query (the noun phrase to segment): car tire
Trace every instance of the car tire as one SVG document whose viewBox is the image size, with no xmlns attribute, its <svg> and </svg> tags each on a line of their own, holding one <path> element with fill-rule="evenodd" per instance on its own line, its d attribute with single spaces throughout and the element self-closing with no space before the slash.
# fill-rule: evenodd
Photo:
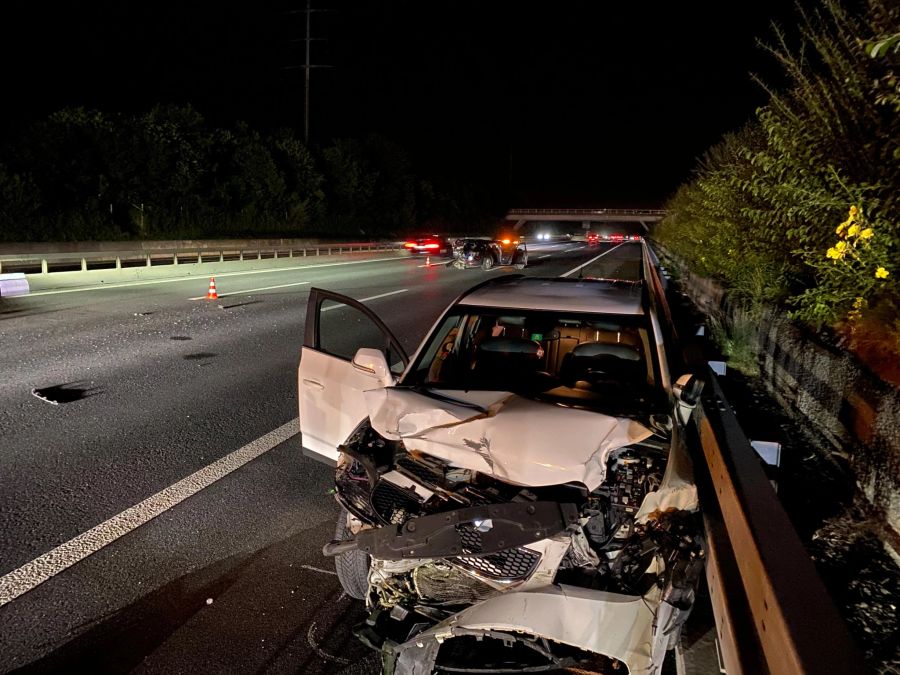
<svg viewBox="0 0 900 675">
<path fill-rule="evenodd" d="M 482 265 L 481 266 L 484 271 L 488 271 L 492 269 L 494 265 L 494 261 L 492 255 L 485 255 L 482 261 Z"/>
<path fill-rule="evenodd" d="M 522 270 L 526 268 L 527 264 L 527 252 L 523 252 L 519 262 L 514 265 L 515 269 Z"/>
<path fill-rule="evenodd" d="M 368 593 L 368 576 L 370 565 L 370 556 L 362 551 L 352 551 L 335 556 L 335 567 L 339 582 L 346 595 L 357 600 L 365 600 Z M 346 540 L 352 537 L 347 524 L 348 511 L 342 508 L 337 521 L 334 538 L 338 540 Z"/>
</svg>

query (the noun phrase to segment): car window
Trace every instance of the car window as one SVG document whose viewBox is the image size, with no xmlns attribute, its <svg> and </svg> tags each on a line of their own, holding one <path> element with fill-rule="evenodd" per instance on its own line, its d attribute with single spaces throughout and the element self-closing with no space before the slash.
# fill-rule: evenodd
<svg viewBox="0 0 900 675">
<path fill-rule="evenodd" d="M 485 390 L 507 390 L 535 398 L 582 407 L 646 408 L 647 403 L 660 397 L 659 368 L 645 317 L 562 313 L 459 307 L 440 323 L 403 383 L 444 389 Z"/>
<path fill-rule="evenodd" d="M 390 364 L 396 359 L 396 355 L 391 355 L 387 349 L 385 337 L 377 326 L 363 313 L 351 306 L 328 299 L 323 301 L 319 322 L 319 341 L 318 348 L 322 351 L 346 360 L 351 360 L 359 348 L 365 347 L 383 350 Z"/>
</svg>

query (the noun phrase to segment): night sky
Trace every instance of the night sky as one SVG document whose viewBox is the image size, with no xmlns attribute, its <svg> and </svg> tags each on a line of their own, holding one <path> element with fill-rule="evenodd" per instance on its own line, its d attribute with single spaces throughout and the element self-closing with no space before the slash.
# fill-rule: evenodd
<svg viewBox="0 0 900 675">
<path fill-rule="evenodd" d="M 684 2 L 472 2 L 437 0 L 352 1 L 318 0 L 312 6 L 334 10 L 313 15 L 313 35 L 327 39 L 313 44 L 313 61 L 335 67 L 313 71 L 311 142 L 325 145 L 332 137 L 382 133 L 410 150 L 423 173 L 464 178 L 496 192 L 512 204 L 538 206 L 658 206 L 689 175 L 698 157 L 726 131 L 738 128 L 765 99 L 749 72 L 776 77 L 773 61 L 754 44 L 757 37 L 767 37 L 772 19 L 790 27 L 794 10 L 787 0 Z M 126 112 L 146 110 L 157 102 L 190 103 L 214 124 L 229 125 L 240 119 L 263 131 L 303 124 L 303 71 L 284 68 L 302 63 L 305 31 L 304 0 L 218 4 L 177 2 L 83 1 L 61 5 L 7 0 L 2 6 L 3 132 L 65 106 L 77 105 Z"/>
</svg>

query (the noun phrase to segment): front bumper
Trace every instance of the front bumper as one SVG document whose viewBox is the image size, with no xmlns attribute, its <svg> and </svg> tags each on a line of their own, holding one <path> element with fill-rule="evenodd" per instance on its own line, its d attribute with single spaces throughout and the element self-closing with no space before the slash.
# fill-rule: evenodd
<svg viewBox="0 0 900 675">
<path fill-rule="evenodd" d="M 445 641 L 459 637 L 493 638 L 505 634 L 512 636 L 523 635 L 546 639 L 616 659 L 624 663 L 632 675 L 658 672 L 665 654 L 672 625 L 683 619 L 671 605 L 659 601 L 658 592 L 652 591 L 646 596 L 630 596 L 570 586 L 548 586 L 535 590 L 501 594 L 470 607 L 401 644 L 384 643 L 382 647 L 385 671 L 400 675 L 408 675 L 433 672 L 440 648 Z M 658 625 L 654 633 L 654 618 Z"/>
</svg>

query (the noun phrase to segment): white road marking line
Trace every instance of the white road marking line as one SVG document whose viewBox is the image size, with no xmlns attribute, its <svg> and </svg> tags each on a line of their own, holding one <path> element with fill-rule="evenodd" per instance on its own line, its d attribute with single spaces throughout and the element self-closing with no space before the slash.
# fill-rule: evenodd
<svg viewBox="0 0 900 675">
<path fill-rule="evenodd" d="M 551 254 L 544 254 L 546 255 L 538 256 L 537 255 L 537 259 L 542 259 L 551 257 Z"/>
<path fill-rule="evenodd" d="M 299 433 L 299 420 L 295 418 L 285 424 L 179 481 L 20 567 L 0 577 L 0 607 L 8 603 L 168 510 L 256 458 Z"/>
<path fill-rule="evenodd" d="M 393 291 L 360 299 L 357 301 L 362 303 L 406 292 L 409 290 L 407 289 L 401 289 L 399 290 Z M 320 310 L 323 312 L 345 307 L 347 305 L 339 304 L 324 307 Z"/>
<path fill-rule="evenodd" d="M 245 290 L 225 293 L 218 293 L 218 297 L 221 298 L 238 295 L 244 295 L 267 290 L 277 289 L 309 284 L 309 281 L 278 285 Z M 206 299 L 206 295 L 187 298 L 192 301 L 201 300 Z"/>
<path fill-rule="evenodd" d="M 313 571 L 330 575 L 337 576 L 336 571 L 323 569 L 309 565 L 300 565 L 301 568 Z"/>
<path fill-rule="evenodd" d="M 440 261 L 432 263 L 429 265 L 422 264 L 417 266 L 418 268 L 431 267 L 442 265 L 447 265 L 453 262 L 453 260 L 448 260 L 444 261 Z"/>
<path fill-rule="evenodd" d="M 36 291 L 20 297 L 24 298 L 47 295 L 133 287 L 158 284 L 195 281 L 211 277 L 215 278 L 259 274 L 274 273 L 310 269 L 391 261 L 406 261 L 410 258 L 397 257 L 327 263 L 266 269 L 206 274 L 195 274 L 190 276 L 174 278 L 143 281 L 127 282 L 116 284 L 105 284 L 101 286 L 82 287 L 66 289 Z"/>
<path fill-rule="evenodd" d="M 618 248 L 624 244 L 618 244 L 618 245 L 596 256 L 590 260 L 560 275 L 562 277 L 567 277 L 581 269 L 591 264 L 600 258 L 614 251 Z"/>
</svg>

